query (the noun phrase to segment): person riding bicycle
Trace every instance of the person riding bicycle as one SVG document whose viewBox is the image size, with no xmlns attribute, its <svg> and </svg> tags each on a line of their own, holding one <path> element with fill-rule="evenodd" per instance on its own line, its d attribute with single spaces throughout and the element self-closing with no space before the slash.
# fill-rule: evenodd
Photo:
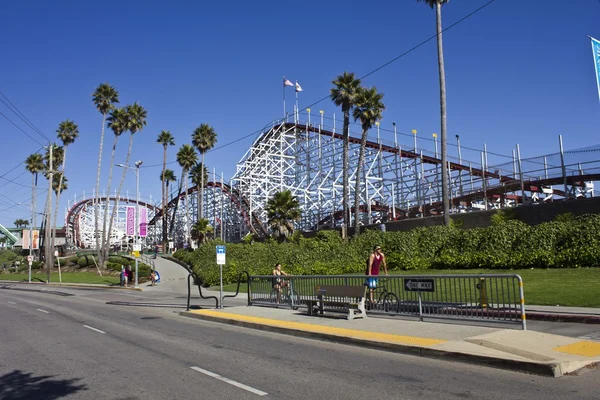
<svg viewBox="0 0 600 400">
<path fill-rule="evenodd" d="M 367 262 L 366 276 L 378 276 L 379 274 L 381 264 L 383 264 L 385 275 L 388 275 L 387 265 L 385 257 L 379 245 L 375 245 L 372 253 L 371 253 Z M 370 293 L 370 299 L 372 305 L 374 301 L 373 295 L 374 290 L 377 286 L 378 282 L 378 278 L 372 277 L 368 277 L 366 284 L 368 286 Z"/>
<path fill-rule="evenodd" d="M 278 262 L 272 272 L 273 277 L 272 280 L 272 285 L 273 289 L 277 292 L 277 298 L 276 302 L 279 304 L 281 296 L 281 288 L 288 286 L 288 282 L 282 279 L 281 276 L 287 276 L 288 274 L 281 269 L 281 264 Z"/>
</svg>

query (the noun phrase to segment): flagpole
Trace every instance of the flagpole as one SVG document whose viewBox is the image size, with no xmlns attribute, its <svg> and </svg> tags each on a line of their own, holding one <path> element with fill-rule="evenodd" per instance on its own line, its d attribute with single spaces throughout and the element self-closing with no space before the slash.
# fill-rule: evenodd
<svg viewBox="0 0 600 400">
<path fill-rule="evenodd" d="M 297 88 L 298 84 L 296 80 L 295 92 L 296 102 L 296 115 L 295 119 L 296 123 L 299 123 L 299 115 L 298 98 L 298 92 Z"/>
<path fill-rule="evenodd" d="M 285 82 L 285 76 L 283 76 L 283 109 L 284 113 L 283 114 L 284 122 L 287 122 L 286 111 L 286 107 L 285 90 L 286 87 Z"/>
</svg>

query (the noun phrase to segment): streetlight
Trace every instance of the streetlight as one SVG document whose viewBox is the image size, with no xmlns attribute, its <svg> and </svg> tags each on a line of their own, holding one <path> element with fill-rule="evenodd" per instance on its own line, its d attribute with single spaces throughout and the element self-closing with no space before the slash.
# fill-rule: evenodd
<svg viewBox="0 0 600 400">
<path fill-rule="evenodd" d="M 134 220 L 134 246 L 138 246 L 138 240 L 139 230 L 138 226 L 139 204 L 139 169 L 143 162 L 142 160 L 139 160 L 134 163 L 135 169 L 133 167 L 123 164 L 116 164 L 116 166 L 121 167 L 127 169 L 134 169 L 136 176 L 136 210 Z M 138 288 L 138 256 L 135 259 L 135 277 L 134 288 Z M 140 248 L 141 251 L 141 245 Z"/>
</svg>

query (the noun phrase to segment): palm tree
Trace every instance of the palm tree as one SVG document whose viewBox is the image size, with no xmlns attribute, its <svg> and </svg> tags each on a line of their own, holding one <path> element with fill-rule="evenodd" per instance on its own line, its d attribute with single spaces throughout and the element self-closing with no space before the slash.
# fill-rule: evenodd
<svg viewBox="0 0 600 400">
<path fill-rule="evenodd" d="M 100 250 L 99 225 L 99 214 L 100 192 L 100 185 L 101 167 L 103 151 L 103 145 L 105 129 L 107 114 L 115 108 L 114 104 L 119 103 L 119 95 L 115 88 L 107 83 L 103 83 L 98 86 L 92 95 L 94 104 L 97 109 L 103 116 L 98 158 L 97 172 L 95 194 L 95 205 L 94 209 L 96 249 Z"/>
<path fill-rule="evenodd" d="M 341 107 L 344 116 L 343 125 L 343 207 L 344 223 L 343 233 L 345 236 L 349 225 L 350 216 L 349 207 L 349 158 L 348 154 L 349 150 L 349 134 L 350 112 L 354 106 L 356 94 L 360 87 L 361 81 L 355 77 L 353 73 L 344 72 L 344 73 L 331 82 L 335 87 L 330 90 L 330 97 L 334 104 Z"/>
<path fill-rule="evenodd" d="M 128 105 L 125 107 L 126 121 L 127 121 L 126 128 L 130 133 L 130 137 L 127 155 L 124 165 L 128 166 L 133 145 L 133 140 L 135 133 L 142 130 L 146 124 L 147 112 L 142 106 L 136 102 L 132 105 Z M 112 211 L 111 214 L 108 231 L 109 235 L 111 234 L 113 224 L 117 209 L 115 198 L 115 206 Z M 123 168 L 123 171 L 117 193 L 117 198 L 119 198 L 127 172 L 127 168 Z"/>
<path fill-rule="evenodd" d="M 188 144 L 184 144 L 180 149 L 177 154 L 177 161 L 182 168 L 181 182 L 185 181 L 185 191 L 186 197 L 185 201 L 186 229 L 186 236 L 185 240 L 188 241 L 190 236 L 190 227 L 188 195 L 188 173 L 197 163 L 197 156 L 195 148 Z M 180 187 L 180 193 L 181 191 L 181 185 Z"/>
<path fill-rule="evenodd" d="M 268 223 L 274 232 L 280 240 L 284 240 L 292 235 L 294 231 L 294 221 L 300 220 L 301 212 L 298 199 L 294 196 L 292 194 L 290 190 L 286 190 L 279 192 L 277 192 L 268 200 L 265 208 L 267 212 Z"/>
<path fill-rule="evenodd" d="M 62 192 L 68 189 L 68 180 L 64 175 L 62 171 L 59 172 L 53 175 L 52 189 L 57 199 L 57 203 L 59 197 Z"/>
<path fill-rule="evenodd" d="M 160 176 L 161 182 L 165 182 L 165 190 L 167 194 L 168 197 L 169 194 L 169 187 L 171 182 L 175 182 L 176 181 L 176 177 L 174 171 L 170 169 L 166 169 L 163 175 L 162 171 Z M 168 221 L 168 204 L 165 210 L 165 216 L 164 220 Z M 164 248 L 166 252 L 166 248 L 167 249 L 166 245 L 169 242 L 167 241 Z"/>
<path fill-rule="evenodd" d="M 113 131 L 114 137 L 109 168 L 109 175 L 107 185 L 106 200 L 104 210 L 102 233 L 102 241 L 101 246 L 98 250 L 98 255 L 99 265 L 103 266 L 107 253 L 107 249 L 110 245 L 109 242 L 107 246 L 107 236 L 106 232 L 108 219 L 109 202 L 111 186 L 112 182 L 113 168 L 115 164 L 115 154 L 118 138 L 127 130 L 128 122 L 128 116 L 124 108 L 116 108 L 111 111 L 108 120 L 108 127 Z M 110 238 L 110 232 L 108 236 Z"/>
<path fill-rule="evenodd" d="M 62 164 L 62 160 L 64 153 L 63 148 L 52 142 L 46 149 L 46 152 L 44 156 L 45 166 L 45 170 L 44 174 L 48 182 L 48 189 L 44 217 L 44 222 L 45 228 L 43 238 L 44 247 L 47 278 L 46 284 L 50 282 L 50 269 L 53 264 L 53 250 L 49 245 L 51 241 L 51 226 L 52 204 L 52 199 L 51 195 L 54 182 L 54 172 L 57 168 L 58 165 Z"/>
<path fill-rule="evenodd" d="M 354 121 L 360 120 L 362 130 L 361 145 L 359 153 L 359 158 L 356 172 L 354 212 L 354 218 L 355 236 L 359 236 L 359 229 L 360 186 L 363 169 L 368 132 L 376 122 L 382 118 L 382 114 L 385 109 L 383 102 L 383 93 L 378 93 L 376 87 L 369 88 L 371 89 L 362 88 L 357 92 L 355 107 L 353 113 Z"/>
<path fill-rule="evenodd" d="M 36 193 L 38 177 L 38 173 L 43 171 L 44 167 L 44 163 L 42 155 L 38 153 L 34 153 L 27 157 L 25 161 L 25 166 L 26 170 L 32 174 L 32 216 L 31 220 L 34 227 L 36 226 Z M 32 248 L 34 247 L 32 244 Z"/>
<path fill-rule="evenodd" d="M 29 221 L 27 219 L 23 219 L 19 218 L 20 219 L 16 219 L 14 222 L 15 227 L 18 228 L 27 227 L 25 226 L 29 225 Z"/>
<path fill-rule="evenodd" d="M 202 218 L 196 222 L 193 226 L 191 231 L 191 235 L 192 239 L 197 241 L 198 246 L 203 243 L 205 243 L 209 234 L 213 233 L 214 229 L 209 223 L 208 219 Z"/>
<path fill-rule="evenodd" d="M 161 179 L 162 201 L 162 218 L 163 222 L 162 227 L 162 238 L 163 248 L 166 248 L 167 240 L 167 222 L 168 222 L 166 214 L 167 201 L 167 194 L 165 190 L 165 185 L 164 174 L 166 169 L 167 151 L 168 146 L 175 146 L 175 141 L 173 135 L 168 131 L 162 130 L 158 136 L 156 142 L 161 144 L 163 147 L 163 165 Z"/>
<path fill-rule="evenodd" d="M 207 124 L 202 124 L 197 128 L 195 129 L 192 135 L 192 142 L 201 155 L 201 161 L 202 165 L 205 165 L 205 153 L 214 147 L 217 142 L 217 135 L 213 128 Z M 204 179 L 204 175 L 201 175 L 201 181 L 198 192 L 198 220 L 203 218 L 203 201 Z"/>
<path fill-rule="evenodd" d="M 54 176 L 54 177 L 59 176 L 59 181 L 56 188 L 62 188 L 63 184 L 62 180 L 65 172 L 67 147 L 75 141 L 79 135 L 78 126 L 72 121 L 67 119 L 67 120 L 61 122 L 56 132 L 58 137 L 63 142 L 63 152 L 61 172 L 60 174 Z M 59 191 L 56 191 L 56 205 L 54 215 L 52 239 L 51 248 L 54 249 L 56 234 L 56 226 L 59 207 L 60 195 L 64 189 L 66 191 L 66 183 L 65 187 Z"/>
<path fill-rule="evenodd" d="M 441 12 L 443 3 L 444 4 L 450 0 L 416 0 L 419 2 L 424 2 L 432 8 L 436 7 L 436 22 L 437 38 L 438 60 L 439 79 L 440 89 L 440 105 L 441 127 L 441 158 L 442 166 L 441 170 L 442 176 L 442 191 L 443 213 L 443 221 L 446 226 L 450 226 L 450 216 L 448 171 L 447 158 L 447 124 L 446 101 L 446 92 L 445 73 L 443 49 L 442 28 L 442 16 Z"/>
</svg>

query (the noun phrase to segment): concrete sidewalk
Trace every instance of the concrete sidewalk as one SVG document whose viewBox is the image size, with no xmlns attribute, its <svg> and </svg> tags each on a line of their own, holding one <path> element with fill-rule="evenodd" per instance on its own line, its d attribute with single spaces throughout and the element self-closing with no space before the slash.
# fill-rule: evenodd
<svg viewBox="0 0 600 400">
<path fill-rule="evenodd" d="M 184 316 L 297 336 L 301 336 L 433 358 L 443 358 L 537 374 L 557 377 L 600 363 L 600 343 L 531 331 L 429 322 L 425 323 L 398 319 L 378 318 L 369 318 L 350 321 L 340 317 L 340 314 L 330 313 L 323 316 L 307 316 L 302 310 L 294 311 L 289 309 L 239 306 L 217 310 L 194 310 L 179 313 Z"/>
</svg>

